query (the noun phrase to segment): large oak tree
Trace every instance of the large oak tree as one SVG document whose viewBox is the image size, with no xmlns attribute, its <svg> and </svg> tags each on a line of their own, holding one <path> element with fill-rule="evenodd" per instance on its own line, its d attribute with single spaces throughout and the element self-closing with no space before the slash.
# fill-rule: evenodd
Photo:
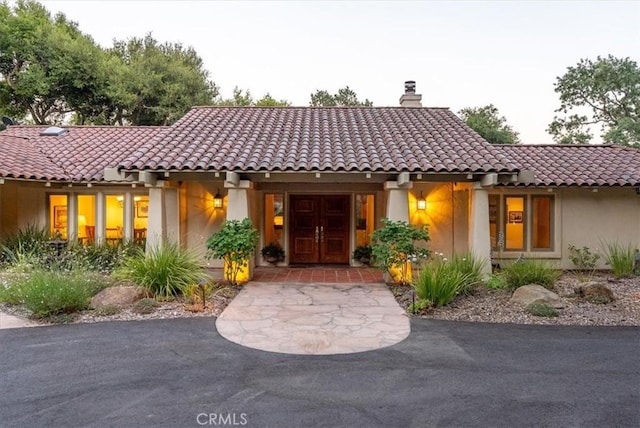
<svg viewBox="0 0 640 428">
<path fill-rule="evenodd" d="M 600 128 L 601 137 L 604 142 L 621 145 L 640 147 L 640 69 L 637 63 L 629 58 L 617 58 L 610 55 L 605 58 L 599 57 L 594 61 L 582 58 L 576 66 L 569 67 L 563 76 L 556 79 L 555 90 L 560 96 L 560 106 L 556 111 L 557 115 L 549 126 L 548 131 L 559 144 L 589 143 L 593 137 L 591 130 L 593 126 Z"/>
</svg>

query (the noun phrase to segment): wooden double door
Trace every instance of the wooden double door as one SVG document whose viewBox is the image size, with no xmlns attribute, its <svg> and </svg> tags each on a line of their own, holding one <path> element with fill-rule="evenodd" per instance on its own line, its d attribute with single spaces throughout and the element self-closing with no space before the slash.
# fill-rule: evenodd
<svg viewBox="0 0 640 428">
<path fill-rule="evenodd" d="M 289 235 L 290 263 L 297 264 L 348 264 L 350 255 L 349 248 L 350 201 L 349 195 L 290 195 L 289 216 L 290 222 Z"/>
</svg>

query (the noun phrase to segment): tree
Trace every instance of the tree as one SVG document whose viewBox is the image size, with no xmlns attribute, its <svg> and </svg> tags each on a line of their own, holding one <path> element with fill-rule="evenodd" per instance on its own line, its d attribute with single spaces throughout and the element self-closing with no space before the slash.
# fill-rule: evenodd
<svg viewBox="0 0 640 428">
<path fill-rule="evenodd" d="M 284 100 L 276 100 L 268 93 L 259 100 L 255 101 L 251 95 L 249 90 L 244 91 L 236 86 L 234 89 L 232 98 L 222 100 L 217 103 L 218 105 L 227 106 L 240 106 L 238 107 L 247 106 L 272 107 L 285 106 L 289 106 L 291 102 Z"/>
<path fill-rule="evenodd" d="M 605 58 L 598 56 L 596 60 L 581 59 L 576 66 L 568 67 L 567 71 L 562 77 L 558 77 L 554 87 L 560 98 L 560 107 L 554 112 L 563 114 L 554 118 L 547 130 L 559 144 L 589 143 L 593 137 L 591 130 L 592 125 L 600 126 L 602 140 L 607 143 L 640 147 L 640 69 L 637 63 L 629 58 L 620 59 L 610 55 Z"/>
<path fill-rule="evenodd" d="M 116 108 L 112 120 L 118 123 L 129 123 L 135 125 L 166 125 L 174 122 L 181 117 L 194 105 L 212 105 L 218 94 L 218 88 L 208 77 L 208 72 L 203 67 L 203 62 L 192 47 L 185 48 L 179 43 L 160 43 L 149 34 L 144 39 L 134 38 L 124 41 L 116 41 L 111 53 L 122 60 L 124 67 L 118 67 L 113 74 L 108 95 Z"/>
<path fill-rule="evenodd" d="M 356 93 L 347 86 L 345 88 L 339 89 L 336 94 L 332 95 L 327 90 L 317 90 L 316 92 L 311 94 L 310 102 L 310 106 L 315 106 L 317 107 L 322 106 L 326 107 L 343 106 L 373 106 L 373 104 L 370 100 L 366 99 L 363 101 L 359 101 Z"/>
<path fill-rule="evenodd" d="M 486 106 L 471 108 L 472 107 L 465 108 L 459 111 L 459 115 L 465 123 L 491 144 L 519 144 L 518 134 L 508 125 L 505 116 L 500 116 L 497 108 L 492 103 Z"/>
<path fill-rule="evenodd" d="M 101 99 L 94 97 L 105 80 L 106 72 L 100 65 L 102 60 L 102 50 L 90 38 L 79 31 L 76 24 L 68 21 L 62 13 L 53 18 L 42 5 L 34 1 L 19 0 L 12 9 L 5 3 L 0 4 L 0 99 L 3 113 L 16 118 L 28 117 L 37 124 L 55 123 L 64 120 L 65 115 L 76 110 L 85 110 L 90 106 L 99 106 Z"/>
</svg>

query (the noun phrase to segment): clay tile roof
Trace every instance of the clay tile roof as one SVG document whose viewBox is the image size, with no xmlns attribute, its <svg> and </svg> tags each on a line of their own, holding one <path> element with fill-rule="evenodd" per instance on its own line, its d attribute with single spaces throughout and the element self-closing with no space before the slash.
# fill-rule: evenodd
<svg viewBox="0 0 640 428">
<path fill-rule="evenodd" d="M 339 108 L 293 107 L 195 107 L 165 133 L 136 150 L 120 164 L 121 168 L 135 170 L 325 171 L 493 172 L 516 171 L 516 167 L 447 109 L 437 108 L 410 108 L 392 107 L 370 108 L 351 107 Z"/>
<path fill-rule="evenodd" d="M 0 176 L 9 177 L 67 181 L 102 181 L 104 167 L 116 165 L 136 150 L 144 143 L 150 140 L 167 128 L 161 127 L 76 126 L 64 126 L 65 133 L 58 136 L 46 136 L 40 135 L 48 126 L 11 126 L 0 134 L 0 146 L 3 146 L 3 155 L 0 161 Z"/>
<path fill-rule="evenodd" d="M 591 145 L 504 145 L 495 147 L 522 169 L 535 171 L 535 181 L 532 185 L 543 186 L 640 186 L 640 149 L 615 146 Z"/>
</svg>

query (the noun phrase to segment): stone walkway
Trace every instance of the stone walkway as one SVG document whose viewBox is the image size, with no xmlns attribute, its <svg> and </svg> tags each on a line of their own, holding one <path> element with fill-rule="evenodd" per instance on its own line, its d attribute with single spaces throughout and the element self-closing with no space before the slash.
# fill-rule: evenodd
<svg viewBox="0 0 640 428">
<path fill-rule="evenodd" d="M 217 319 L 216 326 L 221 335 L 232 342 L 248 347 L 267 351 L 291 354 L 320 355 L 353 353 L 377 349 L 393 345 L 405 339 L 410 333 L 409 320 L 384 283 L 358 284 L 281 283 L 251 282 L 244 286 L 242 290 Z"/>
<path fill-rule="evenodd" d="M 0 329 L 18 328 L 27 327 L 34 327 L 40 325 L 32 321 L 19 317 L 7 314 L 0 312 Z"/>
</svg>

